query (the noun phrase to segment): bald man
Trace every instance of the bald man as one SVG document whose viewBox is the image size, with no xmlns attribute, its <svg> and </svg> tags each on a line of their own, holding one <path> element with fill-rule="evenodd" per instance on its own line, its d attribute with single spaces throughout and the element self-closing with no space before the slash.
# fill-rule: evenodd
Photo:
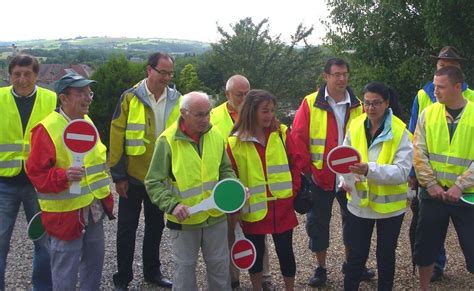
<svg viewBox="0 0 474 291">
<path fill-rule="evenodd" d="M 151 201 L 166 213 L 167 225 L 170 231 L 173 259 L 175 267 L 173 288 L 177 290 L 197 290 L 196 273 L 196 265 L 200 248 L 207 267 L 208 290 L 231 290 L 231 285 L 229 272 L 221 272 L 229 268 L 229 252 L 226 239 L 228 230 L 226 214 L 216 210 L 203 211 L 191 215 L 188 209 L 211 195 L 212 188 L 219 180 L 236 177 L 225 151 L 225 142 L 218 130 L 210 124 L 210 118 L 211 104 L 207 95 L 200 92 L 192 92 L 183 96 L 179 120 L 172 125 L 162 133 L 156 142 L 155 150 L 145 182 Z"/>
</svg>

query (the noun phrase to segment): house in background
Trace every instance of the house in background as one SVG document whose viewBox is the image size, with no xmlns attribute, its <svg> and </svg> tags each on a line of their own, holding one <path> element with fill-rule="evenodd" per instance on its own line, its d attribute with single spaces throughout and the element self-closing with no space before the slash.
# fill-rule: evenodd
<svg viewBox="0 0 474 291">
<path fill-rule="evenodd" d="M 58 80 L 67 73 L 74 72 L 88 79 L 89 79 L 93 72 L 92 68 L 87 65 L 83 64 L 73 64 L 69 65 L 59 64 L 40 64 L 40 68 L 38 76 L 37 84 L 42 87 L 48 88 L 53 90 L 54 82 Z"/>
<path fill-rule="evenodd" d="M 54 82 L 58 80 L 67 73 L 74 72 L 88 79 L 90 78 L 93 72 L 92 68 L 87 65 L 81 64 L 63 65 L 65 64 L 40 64 L 40 69 L 38 74 L 37 85 L 48 89 L 53 90 Z M 0 87 L 6 86 L 10 85 L 8 73 L 7 69 L 5 69 L 4 72 L 0 72 Z"/>
</svg>

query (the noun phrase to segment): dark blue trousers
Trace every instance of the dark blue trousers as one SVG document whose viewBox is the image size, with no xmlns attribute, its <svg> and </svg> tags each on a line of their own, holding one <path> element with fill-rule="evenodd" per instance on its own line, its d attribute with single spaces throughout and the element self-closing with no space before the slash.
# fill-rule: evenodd
<svg viewBox="0 0 474 291">
<path fill-rule="evenodd" d="M 393 286 L 393 282 L 395 270 L 395 252 L 404 214 L 393 217 L 381 219 L 369 219 L 357 217 L 348 211 L 346 222 L 346 237 L 349 248 L 347 267 L 344 279 L 344 290 L 358 290 L 361 276 L 369 254 L 373 229 L 376 224 L 377 238 L 376 254 L 378 275 L 378 290 L 391 290 Z"/>
</svg>

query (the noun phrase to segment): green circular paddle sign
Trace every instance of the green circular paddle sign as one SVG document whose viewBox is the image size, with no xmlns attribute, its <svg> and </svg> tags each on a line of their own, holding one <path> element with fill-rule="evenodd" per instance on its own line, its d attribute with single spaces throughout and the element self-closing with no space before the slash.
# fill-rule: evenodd
<svg viewBox="0 0 474 291">
<path fill-rule="evenodd" d="M 245 202 L 245 189 L 241 182 L 235 179 L 229 178 L 224 179 L 217 183 L 213 191 L 214 201 L 218 209 L 226 213 L 238 211 L 242 207 Z"/>
<path fill-rule="evenodd" d="M 474 205 L 474 194 L 465 194 L 461 196 L 461 200 L 465 202 L 466 203 L 473 205 Z"/>
<path fill-rule="evenodd" d="M 34 241 L 41 239 L 45 233 L 45 230 L 43 225 L 41 221 L 41 212 L 39 212 L 33 216 L 28 225 L 27 233 L 29 238 Z"/>
</svg>

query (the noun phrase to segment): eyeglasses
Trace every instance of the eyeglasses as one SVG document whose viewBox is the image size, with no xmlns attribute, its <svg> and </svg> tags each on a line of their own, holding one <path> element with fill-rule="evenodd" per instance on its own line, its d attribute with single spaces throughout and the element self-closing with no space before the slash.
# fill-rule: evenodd
<svg viewBox="0 0 474 291">
<path fill-rule="evenodd" d="M 344 72 L 346 73 L 339 73 L 327 74 L 334 77 L 338 79 L 342 77 L 345 79 L 349 77 L 349 72 Z"/>
<path fill-rule="evenodd" d="M 150 66 L 152 69 L 158 73 L 163 76 L 168 76 L 172 77 L 174 76 L 174 72 L 169 72 L 165 70 L 159 70 L 152 66 Z"/>
<path fill-rule="evenodd" d="M 200 112 L 194 113 L 190 112 L 192 111 L 186 110 L 188 113 L 197 118 L 202 118 L 200 119 L 208 117 L 210 114 L 211 110 L 204 112 Z"/>
<path fill-rule="evenodd" d="M 82 97 L 86 97 L 93 98 L 94 94 L 94 92 L 93 91 L 85 92 L 81 92 L 83 91 L 79 92 L 70 93 L 67 95 L 74 95 Z"/>
<path fill-rule="evenodd" d="M 370 108 L 368 107 L 373 106 L 375 108 L 380 106 L 386 101 L 377 100 L 379 101 L 367 102 L 369 101 L 364 101 L 363 103 L 364 107 Z"/>
</svg>

